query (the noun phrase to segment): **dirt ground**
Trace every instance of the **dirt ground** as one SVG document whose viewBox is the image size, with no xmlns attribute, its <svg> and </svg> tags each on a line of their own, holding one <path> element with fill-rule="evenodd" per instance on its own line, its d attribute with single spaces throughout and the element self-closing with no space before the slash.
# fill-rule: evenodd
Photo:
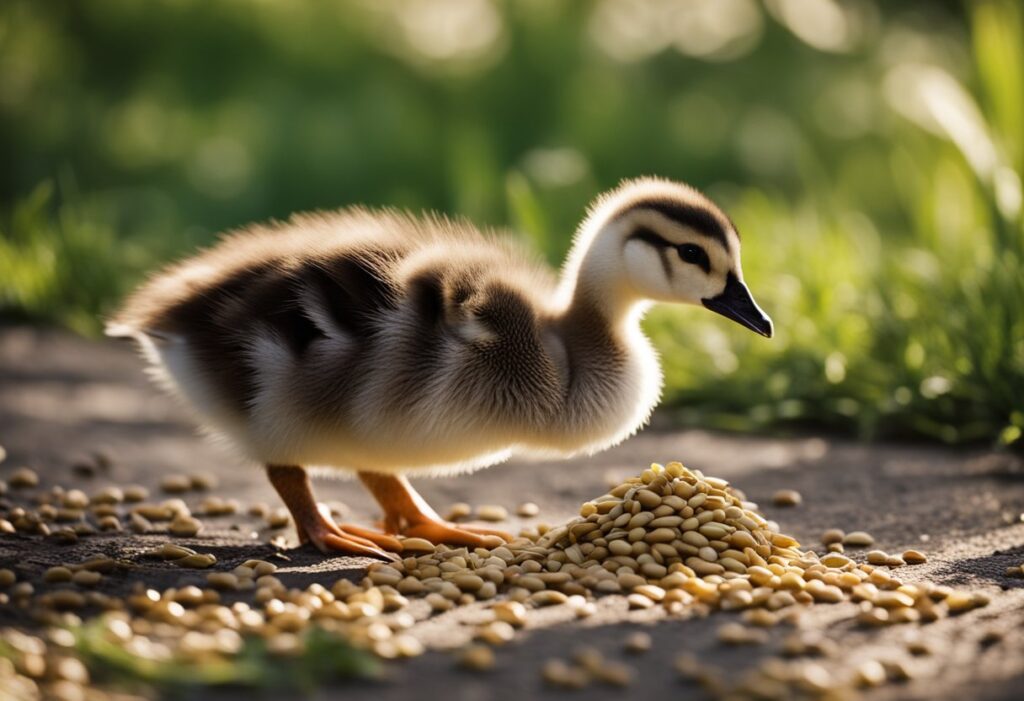
<svg viewBox="0 0 1024 701">
<path fill-rule="evenodd" d="M 745 438 L 695 431 L 648 431 L 599 456 L 563 462 L 505 464 L 466 477 L 419 481 L 422 494 L 440 510 L 457 501 L 513 507 L 527 499 L 541 505 L 540 522 L 557 523 L 573 515 L 580 502 L 605 492 L 608 480 L 635 474 L 652 461 L 678 460 L 736 484 L 788 533 L 811 545 L 829 526 L 870 531 L 881 549 L 898 552 L 910 546 L 928 554 L 929 563 L 899 571 L 905 581 L 927 580 L 990 593 L 989 606 L 921 628 L 935 653 L 910 660 L 915 679 L 869 691 L 867 699 L 1020 699 L 1024 695 L 1024 580 L 1005 577 L 1005 567 L 1024 563 L 1024 467 L 1016 457 L 979 450 L 957 450 L 915 445 L 863 445 L 827 437 Z M 234 459 L 196 433 L 181 411 L 147 383 L 135 354 L 123 345 L 87 342 L 59 332 L 14 328 L 0 331 L 0 444 L 9 452 L 0 479 L 22 464 L 37 468 L 45 486 L 59 483 L 92 491 L 109 484 L 140 483 L 157 493 L 158 480 L 167 473 L 209 472 L 220 478 L 215 494 L 278 505 L 263 473 Z M 729 648 L 716 641 L 716 628 L 736 616 L 719 612 L 703 619 L 668 620 L 648 612 L 630 612 L 621 596 L 602 599 L 596 616 L 579 622 L 557 607 L 535 611 L 525 632 L 497 652 L 498 667 L 488 674 L 474 674 L 457 669 L 449 649 L 465 643 L 478 608 L 464 607 L 416 625 L 414 633 L 438 649 L 414 660 L 391 664 L 385 681 L 345 684 L 319 690 L 314 698 L 373 698 L 379 700 L 440 697 L 450 700 L 545 698 L 566 695 L 543 686 L 538 670 L 543 662 L 587 643 L 631 664 L 638 672 L 628 691 L 590 686 L 588 698 L 650 697 L 672 693 L 702 699 L 705 692 L 678 679 L 671 662 L 686 650 L 732 677 L 778 651 L 785 630 L 773 629 L 768 645 Z M 43 544 L 38 537 L 1 535 L 0 567 L 10 567 L 34 582 L 46 567 L 99 552 L 132 559 L 165 536 L 96 535 L 69 546 Z M 905 655 L 902 642 L 914 625 L 865 630 L 852 623 L 853 604 L 814 607 L 805 624 L 837 640 L 849 660 Z M 251 557 L 272 557 L 279 549 L 267 542 L 280 533 L 261 529 L 253 518 L 229 516 L 206 520 L 207 530 L 194 542 L 218 557 L 218 568 L 229 569 Z M 341 557 L 328 558 L 292 544 L 282 552 L 280 578 L 289 586 L 360 577 L 367 560 Z M 345 502 L 354 521 L 373 521 L 374 503 L 352 482 L 322 479 L 317 485 L 320 499 Z M 202 584 L 204 576 L 139 559 L 146 581 Z M 112 468 L 89 478 L 74 474 L 71 464 L 98 449 L 113 457 Z M 646 655 L 629 655 L 621 649 L 624 635 L 638 629 L 649 631 L 656 644 Z M 781 487 L 801 491 L 804 504 L 786 509 L 772 506 L 770 496 Z M 104 583 L 110 593 L 128 591 L 132 578 L 109 576 Z M 0 607 L 0 625 L 25 623 L 14 606 Z M 217 694 L 218 699 L 244 695 L 237 692 Z"/>
</svg>

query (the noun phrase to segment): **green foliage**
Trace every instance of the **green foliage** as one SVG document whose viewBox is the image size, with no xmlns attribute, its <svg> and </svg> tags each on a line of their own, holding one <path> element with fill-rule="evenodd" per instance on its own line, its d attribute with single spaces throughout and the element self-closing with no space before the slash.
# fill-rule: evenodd
<svg viewBox="0 0 1024 701">
<path fill-rule="evenodd" d="M 180 695 L 198 687 L 225 686 L 310 692 L 320 684 L 331 680 L 374 677 L 380 674 L 380 664 L 372 654 L 354 648 L 342 638 L 318 628 L 312 628 L 301 636 L 301 651 L 291 655 L 274 655 L 269 652 L 265 643 L 257 638 L 246 638 L 238 654 L 225 655 L 209 652 L 189 658 L 164 659 L 140 649 L 129 649 L 120 641 L 110 638 L 101 619 L 74 630 L 77 650 L 95 678 L 113 684 L 133 688 L 141 685 L 158 688 L 166 695 Z"/>
<path fill-rule="evenodd" d="M 818 3 L 836 9 L 843 25 L 804 27 L 783 1 L 687 2 L 713 8 L 729 21 L 679 30 L 698 13 L 657 16 L 665 2 L 463 0 L 260 2 L 35 2 L 10 0 L 0 11 L 0 148 L 11 157 L 0 178 L 0 308 L 6 315 L 51 320 L 94 334 L 101 317 L 148 268 L 212 239 L 216 231 L 301 210 L 362 202 L 459 213 L 488 226 L 511 226 L 555 264 L 562 259 L 589 199 L 624 177 L 653 173 L 694 183 L 725 205 L 743 234 L 745 273 L 754 294 L 776 322 L 777 337 L 769 342 L 702 310 L 658 308 L 645 323 L 665 361 L 667 404 L 681 423 L 744 430 L 819 425 L 865 437 L 906 436 L 1023 445 L 1024 420 L 1024 235 L 1020 199 L 1024 152 L 1024 10 L 1013 0 Z"/>
</svg>

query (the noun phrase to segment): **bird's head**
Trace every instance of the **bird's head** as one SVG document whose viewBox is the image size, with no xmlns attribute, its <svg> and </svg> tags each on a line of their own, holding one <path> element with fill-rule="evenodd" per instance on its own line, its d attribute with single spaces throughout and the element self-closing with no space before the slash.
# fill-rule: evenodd
<svg viewBox="0 0 1024 701">
<path fill-rule="evenodd" d="M 640 299 L 701 305 L 731 319 L 764 336 L 772 337 L 772 321 L 757 305 L 743 280 L 740 253 L 740 239 L 731 221 L 717 206 L 701 193 L 686 185 L 659 179 L 646 178 L 627 182 L 598 200 L 581 230 L 581 235 L 590 239 L 579 273 L 582 277 L 588 267 L 606 282 L 615 280 L 626 293 Z"/>
</svg>

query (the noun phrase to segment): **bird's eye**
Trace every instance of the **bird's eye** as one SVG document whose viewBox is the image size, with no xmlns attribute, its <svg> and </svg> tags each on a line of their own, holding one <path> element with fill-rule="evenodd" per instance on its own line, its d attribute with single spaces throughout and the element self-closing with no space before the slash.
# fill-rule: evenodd
<svg viewBox="0 0 1024 701">
<path fill-rule="evenodd" d="M 710 270 L 710 262 L 704 249 L 697 245 L 691 244 L 683 244 L 678 247 L 678 252 L 681 259 L 687 263 L 697 265 L 707 272 Z"/>
</svg>

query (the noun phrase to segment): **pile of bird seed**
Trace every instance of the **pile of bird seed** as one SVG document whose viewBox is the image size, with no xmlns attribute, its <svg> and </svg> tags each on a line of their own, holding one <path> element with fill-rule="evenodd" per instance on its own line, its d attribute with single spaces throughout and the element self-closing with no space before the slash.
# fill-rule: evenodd
<svg viewBox="0 0 1024 701">
<path fill-rule="evenodd" d="M 935 619 L 947 612 L 959 612 L 987 603 L 986 598 L 927 584 L 903 584 L 888 566 L 856 562 L 841 552 L 828 552 L 819 557 L 765 519 L 741 493 L 726 482 L 674 462 L 664 466 L 657 464 L 580 507 L 580 516 L 559 527 L 529 532 L 493 550 L 438 547 L 432 552 L 406 558 L 396 563 L 371 565 L 368 574 L 369 584 L 393 588 L 402 595 L 424 596 L 436 610 L 445 610 L 460 602 L 491 599 L 503 592 L 509 600 L 535 606 L 569 604 L 583 617 L 594 611 L 590 601 L 603 594 L 622 594 L 634 610 L 662 606 L 668 613 L 681 613 L 693 605 L 746 612 L 746 620 L 760 626 L 769 625 L 811 603 L 860 602 L 860 621 L 869 625 Z M 849 544 L 871 544 L 867 538 Z M 735 643 L 740 635 L 726 635 Z"/>
<path fill-rule="evenodd" d="M 463 640 L 477 640 L 458 654 L 461 665 L 484 670 L 495 663 L 490 649 L 514 639 L 517 629 L 529 625 L 533 608 L 562 605 L 581 619 L 594 614 L 598 597 L 616 594 L 625 606 L 679 617 L 718 610 L 742 612 L 741 622 L 731 621 L 718 630 L 722 644 L 763 643 L 763 627 L 796 622 L 806 607 L 819 603 L 857 602 L 856 620 L 867 626 L 930 621 L 987 604 L 985 596 L 927 584 L 904 584 L 892 574 L 893 567 L 922 560 L 877 554 L 868 558 L 884 564 L 858 563 L 836 549 L 871 545 L 868 534 L 825 534 L 825 554 L 803 549 L 726 482 L 674 463 L 653 466 L 581 506 L 579 516 L 560 526 L 527 528 L 510 542 L 490 549 L 434 546 L 421 539 L 404 539 L 403 560 L 371 564 L 361 582 L 340 579 L 299 589 L 286 586 L 275 563 L 250 559 L 228 570 L 210 554 L 166 542 L 141 555 L 186 568 L 211 568 L 204 582 L 157 590 L 140 581 L 124 599 L 93 590 L 102 578 L 126 576 L 137 566 L 132 562 L 100 556 L 48 570 L 39 581 L 46 590 L 38 594 L 32 581 L 19 581 L 13 570 L 0 570 L 0 602 L 25 609 L 49 633 L 36 637 L 11 629 L 0 631 L 0 646 L 15 651 L 13 666 L 0 660 L 0 679 L 41 688 L 54 698 L 89 676 L 76 667 L 64 677 L 36 658 L 69 658 L 68 638 L 55 631 L 77 629 L 90 617 L 106 641 L 147 662 L 199 664 L 233 659 L 251 638 L 262 639 L 270 656 L 302 656 L 310 630 L 324 630 L 346 643 L 388 659 L 420 655 L 429 641 L 417 636 L 416 623 L 436 613 L 466 604 L 484 605 L 490 616 L 474 618 Z M 18 531 L 43 532 L 46 520 L 71 518 L 59 509 L 75 510 L 79 527 L 85 514 L 128 520 L 145 512 L 156 520 L 183 519 L 190 513 L 181 499 L 158 504 L 137 503 L 121 514 L 117 498 L 90 499 L 72 491 L 64 492 L 53 515 L 13 508 L 5 515 Z M 616 663 L 602 677 L 591 653 L 546 665 L 542 677 L 552 685 L 574 687 L 595 681 L 613 684 L 629 684 L 630 670 Z M 174 529 L 146 538 L 177 537 Z M 18 486 L 33 487 L 26 472 Z"/>
</svg>

